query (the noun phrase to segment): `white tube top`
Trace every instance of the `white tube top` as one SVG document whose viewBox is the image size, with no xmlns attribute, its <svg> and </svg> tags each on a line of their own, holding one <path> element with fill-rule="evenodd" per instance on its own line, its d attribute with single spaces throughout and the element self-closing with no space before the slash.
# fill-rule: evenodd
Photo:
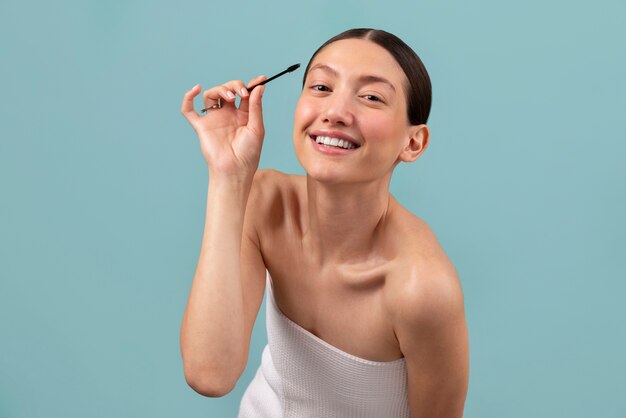
<svg viewBox="0 0 626 418">
<path fill-rule="evenodd" d="M 406 382 L 407 376 L 404 358 L 388 362 L 380 362 L 363 359 L 342 351 L 314 335 L 289 319 L 279 309 L 273 296 L 269 272 L 267 278 L 266 320 L 268 344 L 263 350 L 261 365 L 242 398 L 238 418 L 369 418 L 406 418 L 410 417 Z"/>
</svg>

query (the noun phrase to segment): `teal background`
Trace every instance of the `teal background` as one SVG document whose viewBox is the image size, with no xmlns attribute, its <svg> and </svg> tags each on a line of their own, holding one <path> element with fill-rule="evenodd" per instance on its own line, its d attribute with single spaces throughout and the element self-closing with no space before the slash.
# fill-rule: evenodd
<svg viewBox="0 0 626 418">
<path fill-rule="evenodd" d="M 179 349 L 179 328 L 201 245 L 208 177 L 195 134 L 179 112 L 183 92 L 199 82 L 205 88 L 235 78 L 248 79 L 260 73 L 270 75 L 296 62 L 305 64 L 317 45 L 349 27 L 379 27 L 399 35 L 421 55 L 434 85 L 430 147 L 416 163 L 399 167 L 392 182 L 392 192 L 404 205 L 431 225 L 459 272 L 464 289 L 471 350 L 471 376 L 465 416 L 471 418 L 626 417 L 626 342 L 625 321 L 626 179 L 624 122 L 626 113 L 626 1 L 620 0 L 590 2 L 546 1 L 505 2 L 498 0 L 364 3 L 354 0 L 305 2 L 112 2 L 0 2 L 0 417 L 235 417 L 241 396 L 257 368 L 265 342 L 263 308 L 256 325 L 248 368 L 233 392 L 219 400 L 201 397 L 185 384 Z M 291 144 L 292 118 L 303 70 L 269 84 L 265 97 L 266 138 L 260 167 L 302 174 Z"/>
</svg>

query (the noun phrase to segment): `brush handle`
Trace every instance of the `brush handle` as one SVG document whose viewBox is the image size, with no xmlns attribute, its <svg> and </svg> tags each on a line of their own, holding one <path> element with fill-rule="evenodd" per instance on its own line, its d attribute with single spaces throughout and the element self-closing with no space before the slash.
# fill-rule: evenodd
<svg viewBox="0 0 626 418">
<path fill-rule="evenodd" d="M 301 64 L 294 64 L 285 70 L 251 87 L 247 88 L 248 92 L 250 92 L 255 88 L 259 86 L 264 85 L 269 82 L 287 73 L 294 71 L 301 66 L 299 65 Z M 211 109 L 215 109 L 220 107 L 214 107 L 202 109 L 201 112 L 204 113 Z"/>
<path fill-rule="evenodd" d="M 265 84 L 285 74 L 294 70 L 296 68 L 292 69 L 291 67 L 287 69 L 263 81 L 251 87 L 247 88 L 249 93 L 250 92 L 255 88 L 258 86 L 264 85 Z"/>
</svg>

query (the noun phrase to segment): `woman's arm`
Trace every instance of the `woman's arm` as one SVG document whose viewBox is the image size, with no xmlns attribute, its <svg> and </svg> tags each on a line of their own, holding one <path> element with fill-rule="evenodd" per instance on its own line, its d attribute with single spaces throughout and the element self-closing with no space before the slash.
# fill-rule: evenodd
<svg viewBox="0 0 626 418">
<path fill-rule="evenodd" d="M 265 268 L 259 250 L 251 214 L 246 208 L 254 199 L 254 192 L 250 195 L 259 158 L 264 133 L 261 112 L 261 95 L 264 88 L 256 88 L 250 96 L 242 96 L 241 107 L 235 108 L 233 91 L 239 92 L 244 83 L 234 81 L 204 92 L 205 108 L 221 101 L 222 108 L 209 111 L 205 116 L 198 115 L 193 108 L 193 98 L 200 92 L 197 85 L 185 95 L 181 110 L 198 134 L 203 155 L 209 167 L 210 178 L 208 190 L 205 226 L 199 260 L 181 325 L 180 340 L 185 376 L 190 386 L 205 396 L 223 396 L 233 388 L 246 365 L 251 331 L 262 300 L 265 283 Z"/>
<path fill-rule="evenodd" d="M 431 269 L 427 272 L 414 273 L 414 277 L 409 278 L 401 294 L 397 295 L 396 315 L 395 320 L 396 334 L 406 361 L 408 376 L 408 391 L 411 414 L 413 418 L 462 418 L 469 380 L 469 344 L 464 309 L 463 295 L 458 276 L 452 267 Z"/>
</svg>

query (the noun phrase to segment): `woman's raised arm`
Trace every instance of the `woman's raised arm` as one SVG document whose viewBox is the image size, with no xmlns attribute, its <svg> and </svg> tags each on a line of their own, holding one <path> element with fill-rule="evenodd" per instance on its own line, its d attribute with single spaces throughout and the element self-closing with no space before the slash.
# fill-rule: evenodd
<svg viewBox="0 0 626 418">
<path fill-rule="evenodd" d="M 203 117 L 194 110 L 193 101 L 200 91 L 198 84 L 184 95 L 181 112 L 194 128 L 200 141 L 201 150 L 209 170 L 209 182 L 205 226 L 199 259 L 181 326 L 180 341 L 185 376 L 188 383 L 194 390 L 206 396 L 223 396 L 233 388 L 246 366 L 252 328 L 262 300 L 265 286 L 265 269 L 250 214 L 246 210 L 259 160 L 264 134 L 261 99 L 265 87 L 257 87 L 249 95 L 242 81 L 233 81 L 208 90 L 203 95 L 205 108 L 209 109 Z M 235 93 L 241 96 L 239 108 L 235 106 Z M 260 77 L 251 81 L 250 85 L 264 79 Z"/>
</svg>

